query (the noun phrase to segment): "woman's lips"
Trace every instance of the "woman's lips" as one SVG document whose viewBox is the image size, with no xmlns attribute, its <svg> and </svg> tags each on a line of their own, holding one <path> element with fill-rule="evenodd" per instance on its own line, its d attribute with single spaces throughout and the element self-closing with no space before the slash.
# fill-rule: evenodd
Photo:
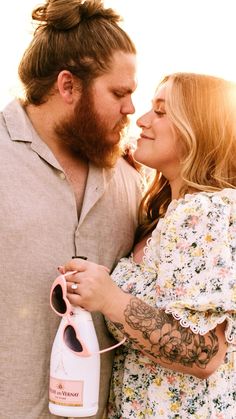
<svg viewBox="0 0 236 419">
<path fill-rule="evenodd" d="M 153 138 L 145 135 L 143 134 L 141 134 L 140 137 L 140 139 L 149 140 L 153 140 Z"/>
</svg>

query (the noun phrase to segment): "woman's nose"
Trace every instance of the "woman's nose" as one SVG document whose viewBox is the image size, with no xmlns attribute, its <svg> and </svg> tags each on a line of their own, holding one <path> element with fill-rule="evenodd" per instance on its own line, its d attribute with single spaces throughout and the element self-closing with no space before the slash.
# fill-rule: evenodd
<svg viewBox="0 0 236 419">
<path fill-rule="evenodd" d="M 151 123 L 150 116 L 150 112 L 147 112 L 137 119 L 136 123 L 139 128 L 148 127 L 150 127 Z"/>
</svg>

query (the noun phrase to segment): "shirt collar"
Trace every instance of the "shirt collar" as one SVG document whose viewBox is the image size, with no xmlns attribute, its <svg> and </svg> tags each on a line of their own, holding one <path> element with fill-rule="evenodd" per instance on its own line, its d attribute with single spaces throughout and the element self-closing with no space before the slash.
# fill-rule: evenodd
<svg viewBox="0 0 236 419">
<path fill-rule="evenodd" d="M 5 120 L 6 126 L 8 130 L 10 138 L 13 141 L 26 142 L 31 143 L 31 148 L 42 158 L 50 164 L 59 170 L 63 170 L 50 149 L 44 141 L 39 137 L 26 113 L 19 100 L 15 99 L 7 105 L 3 111 L 3 116 Z"/>
</svg>

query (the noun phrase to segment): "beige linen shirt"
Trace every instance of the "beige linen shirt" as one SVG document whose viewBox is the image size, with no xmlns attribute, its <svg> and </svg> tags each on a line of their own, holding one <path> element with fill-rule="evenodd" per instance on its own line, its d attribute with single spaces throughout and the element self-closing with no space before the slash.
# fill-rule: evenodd
<svg viewBox="0 0 236 419">
<path fill-rule="evenodd" d="M 49 303 L 49 295 L 51 284 L 58 274 L 57 267 L 71 259 L 76 254 L 87 256 L 89 260 L 102 264 L 112 268 L 121 257 L 129 253 L 132 246 L 137 220 L 137 209 L 141 194 L 139 174 L 121 158 L 114 169 L 106 170 L 90 166 L 81 215 L 78 221 L 75 197 L 62 169 L 49 148 L 37 135 L 19 102 L 15 100 L 8 105 L 0 115 L 0 247 L 1 283 L 0 325 L 1 329 L 0 348 L 0 417 L 6 419 L 48 419 L 54 417 L 48 410 L 49 363 L 52 344 L 60 320 L 51 309 Z M 100 407 L 96 418 L 101 418 L 107 398 L 112 360 L 112 352 L 101 354 Z M 94 313 L 94 320 L 101 349 L 107 347 L 112 343 L 100 314 Z"/>
</svg>

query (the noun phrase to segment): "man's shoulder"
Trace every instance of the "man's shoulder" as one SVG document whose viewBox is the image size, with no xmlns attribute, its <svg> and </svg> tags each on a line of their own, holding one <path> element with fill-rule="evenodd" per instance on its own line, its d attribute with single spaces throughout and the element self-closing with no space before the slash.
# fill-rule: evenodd
<svg viewBox="0 0 236 419">
<path fill-rule="evenodd" d="M 116 165 L 117 169 L 123 172 L 129 173 L 130 175 L 137 179 L 139 179 L 141 178 L 141 174 L 123 157 L 120 157 L 117 162 Z"/>
<path fill-rule="evenodd" d="M 22 106 L 19 100 L 15 99 L 10 102 L 1 110 L 0 115 L 0 126 L 1 130 L 6 131 L 10 134 L 13 128 L 14 127 L 19 127 L 20 123 L 21 121 L 22 123 L 23 115 L 25 114 Z"/>
<path fill-rule="evenodd" d="M 0 137 L 1 143 L 5 147 L 6 142 L 12 146 L 15 142 L 32 142 L 33 135 L 33 130 L 31 124 L 23 106 L 20 99 L 15 99 L 6 105 L 6 107 L 0 112 Z"/>
<path fill-rule="evenodd" d="M 142 196 L 145 189 L 145 184 L 144 180 L 143 175 L 130 164 L 125 158 L 122 157 L 118 159 L 118 160 L 115 167 L 116 176 L 119 181 L 126 185 L 126 187 L 130 190 L 136 190 L 136 193 L 140 196 Z"/>
</svg>

